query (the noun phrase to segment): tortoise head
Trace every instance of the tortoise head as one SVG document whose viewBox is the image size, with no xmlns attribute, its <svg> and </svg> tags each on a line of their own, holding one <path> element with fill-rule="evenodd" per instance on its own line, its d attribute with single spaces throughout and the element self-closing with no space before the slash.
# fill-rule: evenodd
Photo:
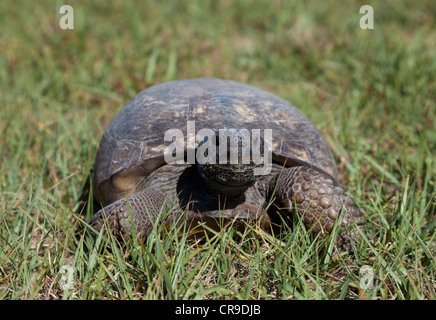
<svg viewBox="0 0 436 320">
<path fill-rule="evenodd" d="M 206 136 L 200 143 L 197 152 L 197 167 L 200 174 L 206 183 L 207 187 L 211 193 L 215 193 L 229 197 L 237 197 L 241 195 L 257 181 L 258 177 L 253 170 L 262 165 L 261 160 L 264 154 L 264 141 L 262 137 L 258 136 L 252 136 L 248 130 L 244 129 L 240 130 L 237 129 L 225 130 L 214 131 L 214 135 Z"/>
</svg>

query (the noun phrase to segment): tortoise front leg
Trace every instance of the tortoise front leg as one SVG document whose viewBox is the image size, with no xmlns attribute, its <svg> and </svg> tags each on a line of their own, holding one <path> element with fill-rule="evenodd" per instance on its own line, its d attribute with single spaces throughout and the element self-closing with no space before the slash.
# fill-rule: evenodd
<svg viewBox="0 0 436 320">
<path fill-rule="evenodd" d="M 154 223 L 158 218 L 159 214 L 163 214 L 171 210 L 170 202 L 162 192 L 149 188 L 137 192 L 126 198 L 118 200 L 108 205 L 97 212 L 92 218 L 88 220 L 88 224 L 99 232 L 107 224 L 114 234 L 131 235 L 133 226 L 138 238 L 143 241 L 151 231 Z"/>
<path fill-rule="evenodd" d="M 340 222 L 342 227 L 346 227 L 352 222 L 359 222 L 362 218 L 362 214 L 355 206 L 355 202 L 350 196 L 346 195 L 344 189 L 338 185 L 328 176 L 314 169 L 302 166 L 285 169 L 278 178 L 276 195 L 279 207 L 292 214 L 296 213 L 300 216 L 302 216 L 303 222 L 307 229 L 311 230 L 316 234 L 321 233 L 321 236 L 329 234 L 331 232 L 336 221 L 341 218 Z M 357 238 L 352 228 L 339 234 L 336 240 L 336 245 L 339 250 L 351 250 L 352 242 Z"/>
</svg>

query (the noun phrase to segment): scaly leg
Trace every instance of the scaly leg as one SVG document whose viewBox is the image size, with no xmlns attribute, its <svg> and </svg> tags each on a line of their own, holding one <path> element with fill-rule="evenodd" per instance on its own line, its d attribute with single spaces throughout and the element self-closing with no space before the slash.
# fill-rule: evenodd
<svg viewBox="0 0 436 320">
<path fill-rule="evenodd" d="M 330 177 L 314 169 L 302 166 L 285 169 L 282 173 L 277 184 L 277 200 L 280 207 L 289 213 L 294 214 L 296 209 L 298 215 L 302 217 L 305 226 L 316 234 L 321 233 L 322 236 L 329 234 L 332 230 L 337 219 L 341 217 L 341 227 L 346 227 L 352 222 L 357 222 L 362 220 L 362 214 L 355 206 L 355 202 L 350 196 L 346 195 L 344 189 L 336 184 Z M 353 241 L 360 237 L 352 230 L 347 230 L 338 235 L 335 243 L 338 250 L 350 250 L 352 246 Z"/>
</svg>

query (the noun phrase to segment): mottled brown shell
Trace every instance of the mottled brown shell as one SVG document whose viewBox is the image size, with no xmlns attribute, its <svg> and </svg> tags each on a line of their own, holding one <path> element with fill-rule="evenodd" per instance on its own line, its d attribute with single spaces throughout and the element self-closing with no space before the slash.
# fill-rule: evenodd
<svg viewBox="0 0 436 320">
<path fill-rule="evenodd" d="M 322 136 L 312 123 L 295 107 L 286 101 L 270 93 L 253 86 L 233 81 L 209 78 L 175 81 L 157 85 L 142 91 L 121 110 L 106 129 L 99 148 L 95 164 L 93 185 L 97 199 L 106 205 L 118 198 L 131 194 L 142 179 L 158 167 L 165 164 L 163 153 L 170 142 L 164 141 L 164 133 L 171 128 L 181 129 L 186 138 L 187 121 L 195 121 L 196 134 L 201 128 L 218 129 L 226 128 L 253 129 L 272 129 L 273 160 L 282 163 L 286 161 L 287 166 L 306 165 L 320 170 L 337 179 L 337 171 L 330 149 Z"/>
</svg>

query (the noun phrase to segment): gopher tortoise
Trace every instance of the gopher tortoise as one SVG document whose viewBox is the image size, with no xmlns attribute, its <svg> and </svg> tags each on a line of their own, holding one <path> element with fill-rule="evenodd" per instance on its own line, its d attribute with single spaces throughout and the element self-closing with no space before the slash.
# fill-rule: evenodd
<svg viewBox="0 0 436 320">
<path fill-rule="evenodd" d="M 333 156 L 324 138 L 311 122 L 295 107 L 283 99 L 256 87 L 234 81 L 210 78 L 175 81 L 156 85 L 141 92 L 120 111 L 107 128 L 101 141 L 96 158 L 92 183 L 95 197 L 101 208 L 88 222 L 98 232 L 106 225 L 118 235 L 135 234 L 143 241 L 151 231 L 155 221 L 169 224 L 175 221 L 189 221 L 189 227 L 197 231 L 203 223 L 212 228 L 222 225 L 222 221 L 240 222 L 257 221 L 265 228 L 280 224 L 284 216 L 299 215 L 307 229 L 322 237 L 331 233 L 335 225 L 341 230 L 336 239 L 336 249 L 349 250 L 357 235 L 355 223 L 362 220 L 362 213 L 356 208 L 355 203 L 338 184 L 338 175 Z M 165 211 L 165 220 L 161 219 Z"/>
</svg>

